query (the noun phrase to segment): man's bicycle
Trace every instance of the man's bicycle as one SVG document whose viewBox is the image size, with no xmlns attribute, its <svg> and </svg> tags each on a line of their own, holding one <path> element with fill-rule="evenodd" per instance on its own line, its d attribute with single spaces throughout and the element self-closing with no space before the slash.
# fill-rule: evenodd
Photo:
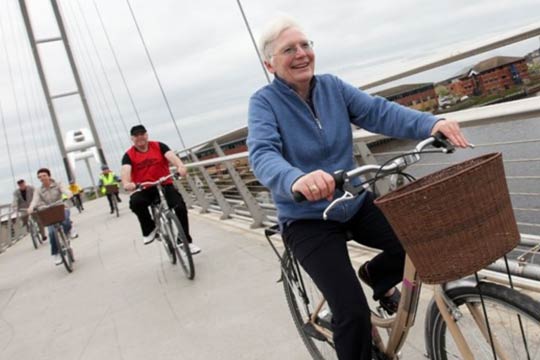
<svg viewBox="0 0 540 360">
<path fill-rule="evenodd" d="M 56 241 L 57 248 L 65 268 L 70 274 L 73 270 L 73 264 L 75 261 L 73 250 L 71 246 L 69 236 L 64 231 L 62 223 L 65 219 L 65 205 L 61 201 L 47 206 L 41 207 L 36 212 L 39 219 L 43 226 L 52 226 L 55 236 L 49 240 L 52 241 Z"/>
<path fill-rule="evenodd" d="M 40 245 L 44 243 L 44 240 L 41 234 L 40 229 L 34 214 L 28 214 L 27 209 L 20 209 L 20 211 L 24 214 L 21 216 L 27 216 L 27 228 L 31 238 L 32 242 L 33 245 L 35 249 L 38 249 Z"/>
<path fill-rule="evenodd" d="M 509 275 L 510 287 L 481 281 L 476 274 L 456 281 L 435 285 L 433 297 L 427 308 L 424 327 L 427 358 L 438 360 L 461 359 L 540 359 L 540 303 L 512 288 L 512 281 Z M 336 359 L 332 335 L 332 314 L 323 296 L 307 273 L 303 270 L 288 246 L 281 255 L 269 238 L 278 232 L 275 228 L 266 230 L 266 236 L 281 263 L 281 279 L 289 309 L 301 337 L 313 359 Z M 414 265 L 407 255 L 401 289 L 401 299 L 396 313 L 392 317 L 381 307 L 370 304 L 373 340 L 373 359 L 400 359 L 400 351 L 406 340 L 410 329 L 414 324 L 418 307 L 422 282 Z M 443 139 L 433 137 L 419 143 L 413 152 L 405 154 L 382 166 L 366 165 L 335 176 L 337 188 L 345 191 L 343 196 L 332 203 L 325 212 L 337 203 L 356 196 L 383 175 L 402 174 L 405 168 L 420 160 L 420 153 L 435 151 L 423 149 L 429 145 L 442 146 L 437 152 L 449 152 L 454 149 Z M 375 177 L 355 186 L 349 180 L 372 173 Z M 391 182 L 398 182 L 398 176 L 391 175 Z"/>
<path fill-rule="evenodd" d="M 110 196 L 113 209 L 113 213 L 114 211 L 116 213 L 116 217 L 119 217 L 119 210 L 117 196 L 119 189 L 119 188 L 117 184 L 113 184 L 109 185 L 105 185 L 105 188 L 106 194 Z"/>
<path fill-rule="evenodd" d="M 76 207 L 79 213 L 81 213 L 83 209 L 82 205 L 82 201 L 80 197 L 80 194 L 74 195 L 76 194 L 74 194 L 71 199 L 72 202 L 74 207 Z"/>
<path fill-rule="evenodd" d="M 176 214 L 168 205 L 165 197 L 162 183 L 175 175 L 171 174 L 161 178 L 154 182 L 144 182 L 137 185 L 137 191 L 152 187 L 156 187 L 159 195 L 155 202 L 151 204 L 151 210 L 157 231 L 156 237 L 162 244 L 169 259 L 172 264 L 179 264 L 183 270 L 187 278 L 191 280 L 195 278 L 195 268 L 190 249 L 189 242 L 181 224 Z"/>
</svg>

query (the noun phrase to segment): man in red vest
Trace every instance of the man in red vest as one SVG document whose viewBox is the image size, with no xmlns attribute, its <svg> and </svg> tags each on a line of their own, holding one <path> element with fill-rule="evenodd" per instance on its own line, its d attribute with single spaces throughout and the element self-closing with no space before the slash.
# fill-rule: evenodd
<svg viewBox="0 0 540 360">
<path fill-rule="evenodd" d="M 122 184 L 125 190 L 130 192 L 136 190 L 137 184 L 144 182 L 153 182 L 170 174 L 169 163 L 176 167 L 176 172 L 182 176 L 187 176 L 187 170 L 180 159 L 166 144 L 155 141 L 148 141 L 148 135 L 144 125 L 136 125 L 131 128 L 130 132 L 133 145 L 124 155 L 122 161 L 121 176 Z M 148 208 L 158 196 L 158 191 L 154 186 L 132 194 L 130 201 L 130 209 L 137 215 L 141 228 L 145 245 L 153 242 L 157 230 Z M 172 178 L 162 183 L 169 208 L 174 209 L 190 244 L 192 255 L 201 252 L 200 248 L 192 244 L 192 239 L 190 235 L 187 210 L 184 200 L 173 184 Z"/>
</svg>

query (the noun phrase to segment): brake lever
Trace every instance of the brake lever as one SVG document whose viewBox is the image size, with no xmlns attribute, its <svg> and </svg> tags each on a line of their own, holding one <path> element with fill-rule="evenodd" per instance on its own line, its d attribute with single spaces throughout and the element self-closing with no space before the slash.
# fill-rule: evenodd
<svg viewBox="0 0 540 360">
<path fill-rule="evenodd" d="M 354 198 L 356 196 L 351 193 L 347 191 L 345 191 L 343 195 L 340 197 L 332 201 L 328 207 L 324 210 L 323 215 L 323 219 L 326 220 L 328 219 L 328 213 L 333 207 L 342 202 L 347 201 Z"/>
</svg>

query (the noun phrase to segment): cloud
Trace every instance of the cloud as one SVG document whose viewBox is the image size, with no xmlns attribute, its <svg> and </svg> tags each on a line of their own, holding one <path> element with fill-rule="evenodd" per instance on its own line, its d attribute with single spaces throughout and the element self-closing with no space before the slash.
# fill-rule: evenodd
<svg viewBox="0 0 540 360">
<path fill-rule="evenodd" d="M 276 0 L 271 2 L 243 1 L 243 7 L 256 39 L 266 22 L 282 12 L 298 19 L 315 42 L 318 73 L 333 73 L 358 86 L 422 62 L 428 58 L 458 50 L 466 44 L 488 38 L 532 22 L 540 21 L 540 7 L 537 0 L 465 1 L 437 2 L 426 0 L 399 2 L 391 0 L 368 1 L 343 0 L 338 2 L 327 0 Z M 187 145 L 198 143 L 246 124 L 247 102 L 250 95 L 266 81 L 236 2 L 210 0 L 202 2 L 163 0 L 152 1 L 130 0 L 178 126 Z M 129 145 L 125 128 L 139 122 L 117 69 L 92 1 L 60 0 L 60 4 L 95 121 L 107 158 L 117 163 Z M 8 4 L 0 15 L 15 82 L 9 80 L 5 50 L 0 45 L 0 99 L 6 121 L 8 139 L 16 164 L 16 176 L 26 173 L 23 146 L 33 154 L 34 141 L 40 149 L 37 159 L 30 161 L 33 167 L 44 161 L 53 163 L 57 172 L 63 171 L 49 117 L 16 3 L 4 0 Z M 181 145 L 125 1 L 96 0 L 101 15 L 142 122 L 152 128 L 151 134 L 174 147 Z M 47 77 L 56 93 L 75 89 L 61 46 L 50 44 L 39 48 L 46 58 Z M 74 97 L 55 101 L 62 133 L 81 127 L 88 127 L 78 99 Z M 58 36 L 48 1 L 27 0 L 38 39 Z M 422 75 L 428 77 L 444 76 L 465 62 Z M 9 174 L 8 160 L 5 155 L 0 165 L 3 174 Z M 21 137 L 19 126 L 29 135 L 26 145 Z M 11 195 L 7 188 L 0 196 L 0 203 Z M 81 172 L 83 185 L 90 185 L 89 177 Z M 19 101 L 19 116 L 15 100 L 15 95 Z M 0 128 L 3 147 L 5 133 Z"/>
</svg>

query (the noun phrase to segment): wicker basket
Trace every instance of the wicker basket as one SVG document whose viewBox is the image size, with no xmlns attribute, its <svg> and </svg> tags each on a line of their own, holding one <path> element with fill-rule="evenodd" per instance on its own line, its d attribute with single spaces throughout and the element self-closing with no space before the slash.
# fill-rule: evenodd
<svg viewBox="0 0 540 360">
<path fill-rule="evenodd" d="M 118 185 L 114 184 L 112 185 L 105 185 L 106 193 L 107 194 L 114 194 L 119 192 L 119 188 Z"/>
<path fill-rule="evenodd" d="M 43 226 L 48 226 L 64 221 L 65 217 L 65 208 L 64 204 L 59 204 L 57 205 L 51 206 L 37 212 L 38 217 L 40 222 Z"/>
<path fill-rule="evenodd" d="M 473 273 L 485 267 L 508 252 L 517 245 L 520 237 L 511 204 L 505 177 L 501 153 L 492 153 L 465 161 L 419 179 L 377 199 L 374 203 L 381 208 L 415 266 L 422 281 L 429 283 L 441 283 L 451 281 Z"/>
</svg>

